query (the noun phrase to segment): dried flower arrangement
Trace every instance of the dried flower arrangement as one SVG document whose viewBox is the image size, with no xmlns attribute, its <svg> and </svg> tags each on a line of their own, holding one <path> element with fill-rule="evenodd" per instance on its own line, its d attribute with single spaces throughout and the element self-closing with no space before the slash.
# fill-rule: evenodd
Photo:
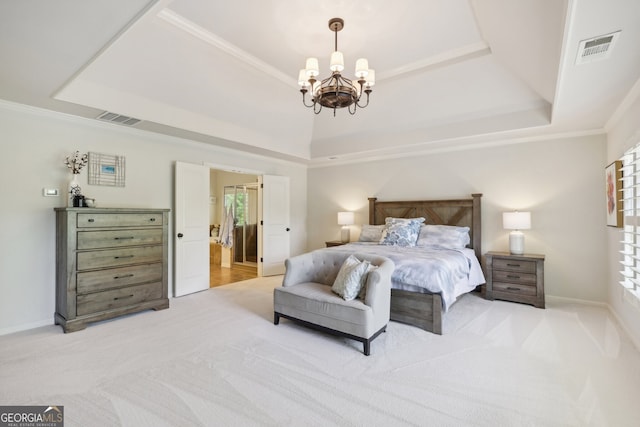
<svg viewBox="0 0 640 427">
<path fill-rule="evenodd" d="M 80 155 L 79 151 L 76 151 L 72 156 L 68 156 L 65 161 L 66 166 L 71 170 L 74 175 L 80 174 L 81 169 L 88 163 L 88 157 L 87 153 Z"/>
</svg>

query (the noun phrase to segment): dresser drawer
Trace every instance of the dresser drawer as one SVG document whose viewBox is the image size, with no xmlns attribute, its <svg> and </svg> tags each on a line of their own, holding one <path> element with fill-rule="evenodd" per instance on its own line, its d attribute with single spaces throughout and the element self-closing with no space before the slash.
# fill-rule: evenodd
<svg viewBox="0 0 640 427">
<path fill-rule="evenodd" d="M 137 264 L 162 262 L 163 258 L 163 246 L 149 246 L 101 250 L 81 252 L 77 252 L 77 270 L 84 270 Z"/>
<path fill-rule="evenodd" d="M 133 214 L 129 213 L 124 214 L 116 213 L 77 213 L 77 227 L 82 228 L 113 227 L 144 226 L 163 226 L 163 217 L 162 213 L 137 213 Z"/>
<path fill-rule="evenodd" d="M 499 270 L 503 270 L 516 271 L 526 273 L 536 273 L 536 261 L 519 260 L 515 260 L 502 258 L 493 258 L 493 269 Z"/>
<path fill-rule="evenodd" d="M 160 262 L 156 264 L 134 266 L 128 267 L 114 268 L 96 271 L 82 272 L 77 274 L 77 294 L 83 294 L 93 292 L 101 291 L 117 287 L 152 282 L 161 281 L 163 277 L 163 266 Z"/>
<path fill-rule="evenodd" d="M 497 282 L 493 281 L 493 291 L 498 292 L 505 292 L 514 294 L 532 296 L 536 296 L 537 292 L 537 288 L 535 282 L 532 285 L 522 284 L 507 283 Z"/>
<path fill-rule="evenodd" d="M 78 249 L 92 249 L 114 247 L 131 246 L 147 244 L 158 244 L 162 243 L 163 233 L 162 229 L 157 229 L 128 229 L 108 231 L 84 231 L 78 232 L 77 241 L 77 245 Z"/>
<path fill-rule="evenodd" d="M 81 295 L 77 295 L 77 315 L 82 316 L 82 315 L 91 314 L 112 309 L 124 307 L 151 300 L 162 298 L 162 283 L 158 282 L 106 291 Z"/>
<path fill-rule="evenodd" d="M 521 284 L 536 284 L 537 278 L 535 273 L 522 273 L 518 271 L 513 271 L 493 270 L 492 275 L 493 281 L 504 282 L 516 283 Z"/>
</svg>

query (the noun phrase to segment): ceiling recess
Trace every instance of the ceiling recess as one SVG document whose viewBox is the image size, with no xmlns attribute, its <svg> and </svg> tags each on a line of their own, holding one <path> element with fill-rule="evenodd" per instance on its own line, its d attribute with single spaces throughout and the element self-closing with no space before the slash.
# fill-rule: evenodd
<svg viewBox="0 0 640 427">
<path fill-rule="evenodd" d="M 132 126 L 140 122 L 142 120 L 110 112 L 105 111 L 96 118 L 99 120 L 116 123 L 128 126 Z"/>
<path fill-rule="evenodd" d="M 615 43 L 620 35 L 620 31 L 580 41 L 578 52 L 575 63 L 578 64 L 588 63 L 607 58 L 611 53 Z"/>
</svg>

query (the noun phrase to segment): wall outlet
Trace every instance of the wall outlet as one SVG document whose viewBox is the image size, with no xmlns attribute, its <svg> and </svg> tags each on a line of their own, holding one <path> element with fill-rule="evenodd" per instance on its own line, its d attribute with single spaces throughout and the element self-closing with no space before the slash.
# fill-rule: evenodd
<svg viewBox="0 0 640 427">
<path fill-rule="evenodd" d="M 60 192 L 59 189 L 55 188 L 43 188 L 43 196 L 48 197 L 52 197 L 59 196 Z"/>
</svg>

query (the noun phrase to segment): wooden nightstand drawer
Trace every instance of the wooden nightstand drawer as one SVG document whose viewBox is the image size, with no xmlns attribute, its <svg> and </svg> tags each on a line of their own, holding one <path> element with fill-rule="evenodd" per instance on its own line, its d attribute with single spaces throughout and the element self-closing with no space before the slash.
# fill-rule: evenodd
<svg viewBox="0 0 640 427">
<path fill-rule="evenodd" d="M 533 285 L 518 284 L 497 282 L 493 281 L 493 290 L 496 292 L 505 292 L 522 295 L 535 296 L 537 292 L 536 286 L 534 281 Z"/>
<path fill-rule="evenodd" d="M 535 286 L 537 279 L 535 272 L 535 268 L 533 273 L 522 273 L 514 271 L 509 271 L 497 270 L 494 263 L 494 269 L 492 274 L 492 278 L 494 282 L 505 282 L 525 284 L 532 284 Z"/>
<path fill-rule="evenodd" d="M 526 273 L 531 273 L 535 274 L 536 270 L 536 261 L 514 260 L 497 257 L 493 259 L 493 270 L 503 270 L 516 271 Z"/>
<path fill-rule="evenodd" d="M 485 298 L 489 300 L 497 299 L 534 305 L 539 308 L 545 308 L 544 283 L 544 255 L 530 254 L 516 255 L 505 252 L 489 252 L 485 254 L 486 260 L 486 283 L 484 291 Z"/>
</svg>

